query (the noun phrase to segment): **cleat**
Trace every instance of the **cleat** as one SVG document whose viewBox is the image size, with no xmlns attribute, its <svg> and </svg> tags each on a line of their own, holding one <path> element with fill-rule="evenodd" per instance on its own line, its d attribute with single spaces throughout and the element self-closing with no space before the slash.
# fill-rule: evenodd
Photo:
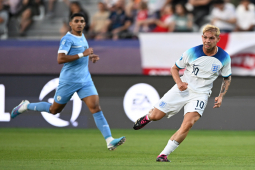
<svg viewBox="0 0 255 170">
<path fill-rule="evenodd" d="M 30 102 L 27 100 L 23 100 L 20 104 L 13 109 L 11 113 L 11 117 L 12 119 L 19 115 L 20 114 L 27 110 L 27 106 Z"/>
<path fill-rule="evenodd" d="M 125 136 L 122 137 L 117 139 L 112 140 L 109 145 L 107 145 L 108 150 L 115 150 L 116 148 L 117 147 L 123 144 L 126 140 Z"/>
<path fill-rule="evenodd" d="M 156 160 L 156 162 L 171 162 L 171 161 L 167 159 L 167 156 L 162 154 L 163 155 L 159 155 Z"/>
<path fill-rule="evenodd" d="M 133 127 L 134 130 L 138 130 L 142 128 L 147 124 L 151 122 L 151 121 L 147 119 L 147 115 L 144 116 L 138 119 L 135 123 Z"/>
</svg>

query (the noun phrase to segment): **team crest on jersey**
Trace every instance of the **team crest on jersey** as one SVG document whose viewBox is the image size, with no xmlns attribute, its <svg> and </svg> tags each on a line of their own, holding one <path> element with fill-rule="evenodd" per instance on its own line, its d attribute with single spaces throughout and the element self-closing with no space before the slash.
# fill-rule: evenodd
<svg viewBox="0 0 255 170">
<path fill-rule="evenodd" d="M 160 108 L 164 108 L 166 106 L 166 102 L 162 101 L 159 105 Z"/>
<path fill-rule="evenodd" d="M 61 96 L 57 96 L 57 100 L 60 101 L 61 100 Z"/>
<path fill-rule="evenodd" d="M 62 43 L 62 45 L 64 45 L 66 41 L 67 40 L 63 40 Z"/>
<path fill-rule="evenodd" d="M 218 72 L 220 69 L 220 65 L 212 64 L 211 72 L 212 71 L 214 73 Z"/>
<path fill-rule="evenodd" d="M 61 42 L 60 49 L 62 49 L 66 42 L 66 40 L 64 40 Z"/>
</svg>

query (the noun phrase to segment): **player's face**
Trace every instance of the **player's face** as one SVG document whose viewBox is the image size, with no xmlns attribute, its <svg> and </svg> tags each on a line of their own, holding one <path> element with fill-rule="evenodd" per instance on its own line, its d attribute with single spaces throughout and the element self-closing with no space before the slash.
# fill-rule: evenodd
<svg viewBox="0 0 255 170">
<path fill-rule="evenodd" d="M 219 42 L 220 38 L 215 35 L 217 34 L 213 31 L 214 32 L 208 31 L 206 31 L 202 36 L 203 45 L 206 50 L 210 50 L 214 49 L 214 48 L 217 44 Z"/>
<path fill-rule="evenodd" d="M 79 16 L 75 17 L 74 17 L 70 23 L 69 23 L 73 31 L 78 32 L 82 32 L 86 24 L 84 18 Z"/>
</svg>

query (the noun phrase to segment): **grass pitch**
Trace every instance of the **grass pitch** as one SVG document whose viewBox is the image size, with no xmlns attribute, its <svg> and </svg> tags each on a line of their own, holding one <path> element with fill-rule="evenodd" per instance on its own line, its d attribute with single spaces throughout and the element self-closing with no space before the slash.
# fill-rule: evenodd
<svg viewBox="0 0 255 170">
<path fill-rule="evenodd" d="M 208 170 L 228 169 L 235 170 L 244 170 L 255 169 L 255 131 L 201 131 L 192 130 L 183 143 L 169 157 L 171 163 L 161 163 L 155 161 L 157 156 L 165 146 L 169 138 L 175 132 L 171 130 L 149 130 L 143 129 L 138 131 L 130 130 L 112 130 L 113 137 L 126 136 L 127 140 L 123 145 L 119 147 L 114 151 L 108 151 L 104 140 L 98 129 L 28 129 L 0 128 L 0 169 L 3 170 L 27 170 L 42 169 L 53 170 L 64 169 L 79 170 L 92 170 L 96 169 L 105 170 L 112 169 L 131 170 L 160 170 L 164 169 L 185 170 L 195 170 L 199 169 Z"/>
</svg>

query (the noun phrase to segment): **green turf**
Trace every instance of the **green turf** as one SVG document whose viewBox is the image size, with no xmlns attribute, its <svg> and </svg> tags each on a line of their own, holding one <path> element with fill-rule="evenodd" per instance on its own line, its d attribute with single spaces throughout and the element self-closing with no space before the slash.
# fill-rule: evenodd
<svg viewBox="0 0 255 170">
<path fill-rule="evenodd" d="M 53 170 L 61 169 L 80 170 L 84 169 L 89 170 L 98 169 L 102 170 L 127 169 L 138 170 L 142 169 L 151 170 L 163 169 L 198 170 L 196 169 L 211 170 L 225 169 L 234 170 L 242 170 L 255 169 L 255 131 L 198 131 L 192 130 L 186 139 L 175 152 L 168 156 L 172 163 L 164 163 L 154 162 L 157 156 L 165 146 L 169 138 L 175 132 L 171 130 L 147 130 L 143 129 L 138 131 L 130 130 L 112 130 L 113 137 L 118 137 L 125 135 L 127 139 L 126 143 L 122 146 L 118 147 L 115 151 L 108 151 L 104 140 L 99 131 L 95 129 L 30 129 L 0 128 L 0 170 L 17 170 L 21 169 L 28 170 L 52 169 Z"/>
</svg>

